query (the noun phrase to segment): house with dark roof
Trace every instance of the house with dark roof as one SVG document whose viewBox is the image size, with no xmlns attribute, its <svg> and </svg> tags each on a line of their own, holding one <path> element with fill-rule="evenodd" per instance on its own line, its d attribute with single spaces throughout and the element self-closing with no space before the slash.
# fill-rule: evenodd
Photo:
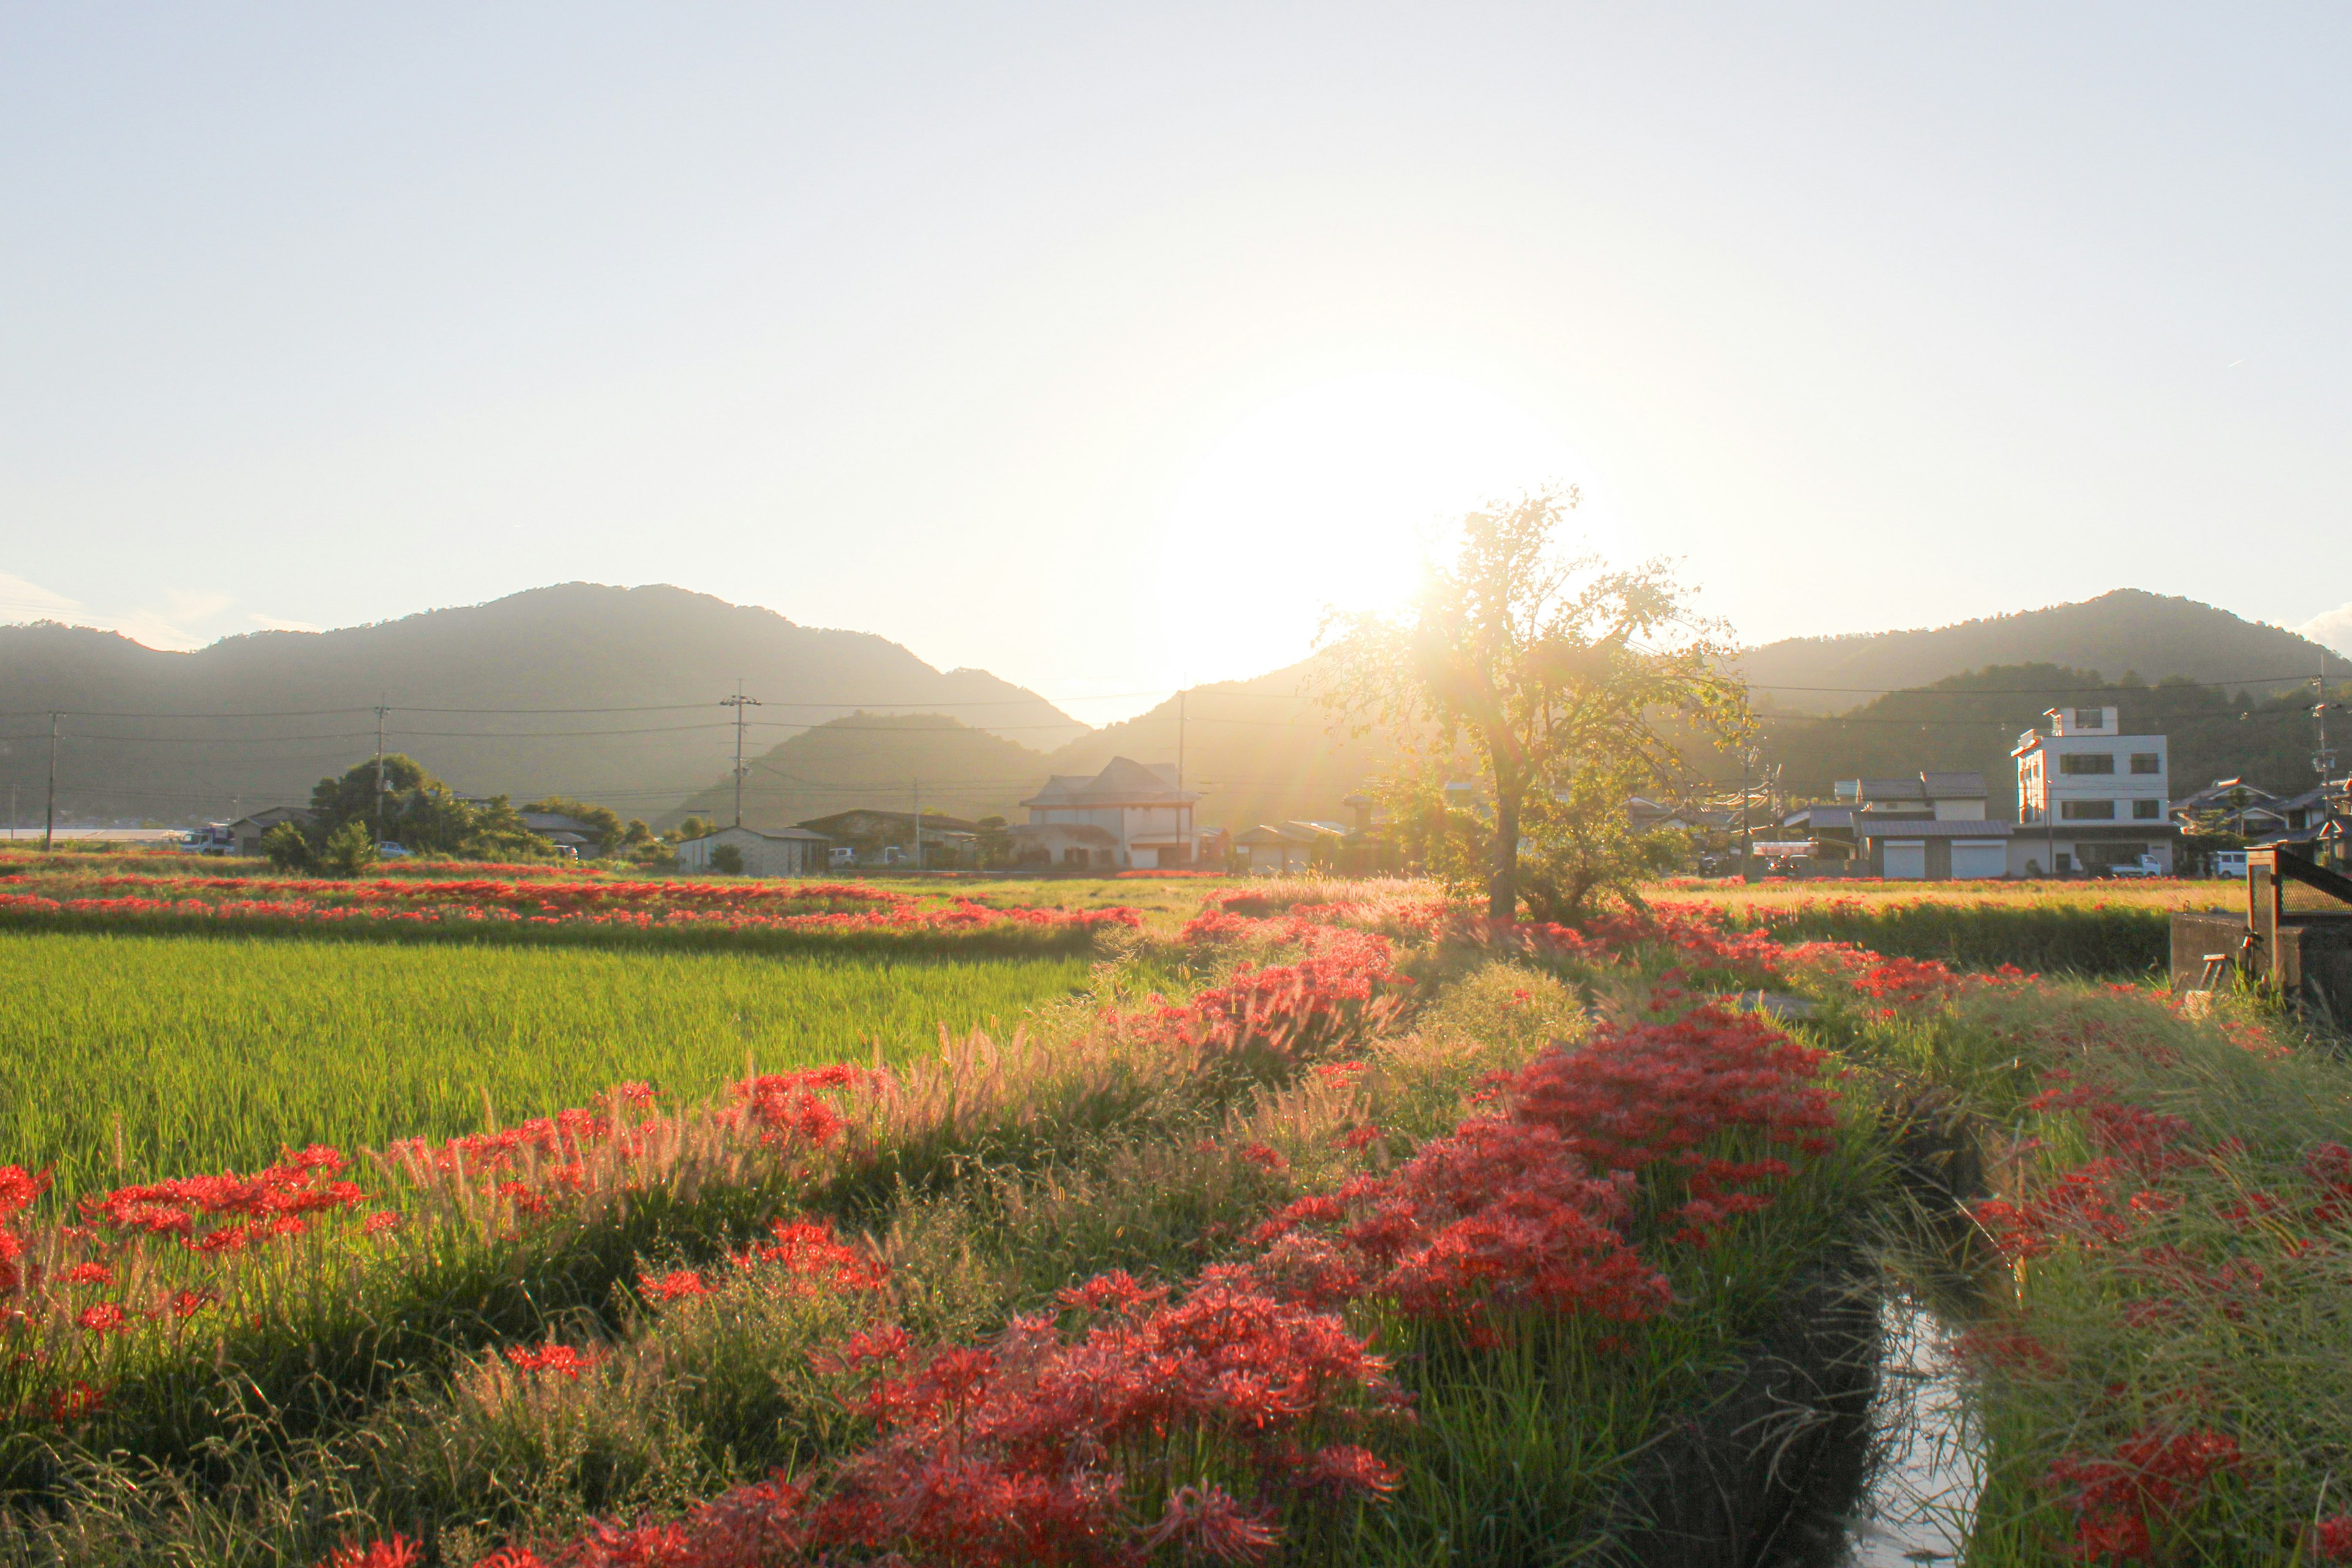
<svg viewBox="0 0 2352 1568">
<path fill-rule="evenodd" d="M 2268 840 L 2288 828 L 2281 797 L 2235 777 L 2218 780 L 2189 795 L 2173 800 L 2170 813 L 2176 824 L 2188 832 L 2202 831 L 2204 823 L 2218 826 L 2221 831 L 2253 841 Z"/>
<path fill-rule="evenodd" d="M 1849 781 L 1853 788 L 1839 792 L 1852 800 L 1850 828 L 1856 861 L 1868 863 L 1871 873 L 1890 879 L 1969 879 L 2000 878 L 2008 874 L 2008 842 L 2013 830 L 2011 824 L 1988 818 L 1989 791 L 1981 773 L 1971 771 L 1926 771 L 1911 775 Z"/>
<path fill-rule="evenodd" d="M 1044 850 L 1059 849 L 1052 863 L 1071 867 L 1136 868 L 1189 866 L 1195 860 L 1198 842 L 1192 816 L 1199 793 L 1182 790 L 1173 764 L 1145 764 L 1117 756 L 1096 775 L 1053 775 L 1034 795 L 1020 803 L 1030 812 L 1030 822 L 1011 828 L 1017 863 Z M 1103 837 L 1045 831 L 1097 828 Z"/>
<path fill-rule="evenodd" d="M 919 819 L 913 813 L 866 808 L 856 808 L 798 823 L 799 828 L 822 837 L 835 848 L 848 848 L 847 863 L 862 867 L 915 866 L 919 856 L 923 867 L 957 866 L 978 863 L 979 824 L 926 810 Z"/>
</svg>

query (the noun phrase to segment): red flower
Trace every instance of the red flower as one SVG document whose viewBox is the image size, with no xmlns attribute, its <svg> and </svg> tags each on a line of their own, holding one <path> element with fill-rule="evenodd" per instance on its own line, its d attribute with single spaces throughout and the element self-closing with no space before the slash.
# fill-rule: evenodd
<svg viewBox="0 0 2352 1568">
<path fill-rule="evenodd" d="M 83 1310 L 77 1316 L 76 1321 L 85 1331 L 100 1335 L 127 1331 L 129 1325 L 127 1310 L 120 1302 L 104 1302 Z"/>
<path fill-rule="evenodd" d="M 659 1276 L 639 1275 L 639 1289 L 648 1300 L 664 1303 L 688 1297 L 709 1295 L 709 1288 L 699 1274 L 692 1270 L 680 1269 Z"/>
<path fill-rule="evenodd" d="M 510 1345 L 504 1350 L 505 1358 L 520 1370 L 527 1372 L 555 1372 L 574 1382 L 603 1358 L 598 1352 L 553 1342 L 536 1349 Z"/>
<path fill-rule="evenodd" d="M 387 1539 L 379 1539 L 362 1544 L 348 1542 L 335 1549 L 319 1568 L 413 1568 L 422 1562 L 422 1546 L 397 1533 Z"/>
</svg>

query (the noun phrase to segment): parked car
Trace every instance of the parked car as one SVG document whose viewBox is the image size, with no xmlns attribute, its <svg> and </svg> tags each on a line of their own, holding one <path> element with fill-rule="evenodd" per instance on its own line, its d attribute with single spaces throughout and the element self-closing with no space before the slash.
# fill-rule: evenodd
<svg viewBox="0 0 2352 1568">
<path fill-rule="evenodd" d="M 2216 851 L 2211 858 L 2211 874 L 2217 878 L 2228 879 L 2231 878 L 2242 879 L 2248 874 L 2247 852 L 2243 850 Z"/>
<path fill-rule="evenodd" d="M 2111 877 L 2125 879 L 2141 879 L 2159 877 L 2165 875 L 2161 861 L 2153 854 L 2143 854 L 2137 861 L 2126 863 L 2120 862 L 2108 865 L 2106 874 Z"/>
<path fill-rule="evenodd" d="M 382 841 L 376 847 L 378 856 L 386 858 L 407 858 L 412 853 L 396 841 Z"/>
</svg>

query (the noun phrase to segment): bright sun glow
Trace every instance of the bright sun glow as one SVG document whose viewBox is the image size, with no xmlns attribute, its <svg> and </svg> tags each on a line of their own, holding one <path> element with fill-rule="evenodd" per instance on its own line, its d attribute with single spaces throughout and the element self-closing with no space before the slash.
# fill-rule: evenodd
<svg viewBox="0 0 2352 1568">
<path fill-rule="evenodd" d="M 1160 600 L 1171 669 L 1187 683 L 1262 674 L 1306 656 L 1327 605 L 1346 611 L 1393 607 L 1414 587 L 1423 558 L 1446 525 L 1480 502 L 1547 484 L 1583 484 L 1587 499 L 1577 518 L 1594 547 L 1622 554 L 1593 505 L 1583 462 L 1559 433 L 1530 412 L 1483 387 L 1437 375 L 1389 371 L 1312 384 L 1265 405 L 1226 430 L 1187 479 L 1170 509 L 1169 559 L 1221 563 L 1217 582 L 1206 585 L 1192 572 L 1169 573 Z"/>
</svg>

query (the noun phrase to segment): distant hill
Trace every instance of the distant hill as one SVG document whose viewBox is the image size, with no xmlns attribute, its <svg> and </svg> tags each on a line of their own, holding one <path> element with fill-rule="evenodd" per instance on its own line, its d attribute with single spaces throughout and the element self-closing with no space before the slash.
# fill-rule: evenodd
<svg viewBox="0 0 2352 1568">
<path fill-rule="evenodd" d="M 1924 770 L 1979 770 L 1987 775 L 1992 815 L 2014 820 L 2017 803 L 2011 750 L 2018 735 L 2051 707 L 2095 703 L 2118 707 L 2126 732 L 2168 735 L 2173 795 L 2182 797 L 2221 777 L 2238 777 L 2277 793 L 2298 793 L 2318 782 L 2310 763 L 2314 736 L 2309 689 L 2270 698 L 2197 683 L 2180 676 L 2155 684 L 2105 679 L 2098 672 L 2036 664 L 1990 667 L 1873 700 L 1849 713 L 1825 718 L 1768 716 L 1759 736 L 1770 763 L 1780 766 L 1782 792 L 1794 796 L 1826 795 L 1836 778 L 1906 775 Z"/>
<path fill-rule="evenodd" d="M 774 613 L 666 585 L 630 588 L 572 583 L 370 626 L 318 633 L 273 631 L 232 637 L 191 653 L 158 652 L 111 633 L 46 624 L 0 627 L 0 791 L 16 790 L 17 820 L 38 821 L 47 756 L 46 711 L 64 710 L 58 786 L 61 813 L 79 819 L 188 821 L 305 797 L 316 779 L 373 752 L 377 702 L 390 703 L 387 742 L 468 793 L 565 794 L 651 818 L 705 788 L 732 764 L 733 727 L 719 699 L 741 687 L 762 705 L 749 710 L 747 753 L 764 752 L 792 730 L 855 713 L 950 713 L 961 723 L 1046 749 L 1084 735 L 1087 729 L 1037 695 L 979 670 L 938 671 L 899 645 L 870 634 L 801 626 Z"/>
<path fill-rule="evenodd" d="M 1964 672 L 1993 666 L 2044 665 L 2088 672 L 2113 682 L 2133 674 L 2152 684 L 2170 676 L 2242 688 L 2258 696 L 2275 695 L 2318 673 L 2323 654 L 2339 669 L 2344 658 L 2289 630 L 2252 622 L 2197 601 L 2125 589 L 2077 603 L 1929 629 L 1782 640 L 1745 651 L 1738 661 L 1759 706 L 1798 712 L 1832 712 L 1851 709 L 1887 691 L 1925 687 Z"/>
<path fill-rule="evenodd" d="M 970 818 L 994 814 L 1024 821 L 1018 804 L 1055 773 L 1092 775 L 1117 755 L 1149 763 L 1176 763 L 1180 757 L 1180 710 L 1185 786 L 1202 794 L 1196 818 L 1202 828 L 1238 828 L 1293 818 L 1347 820 L 1344 802 L 1391 753 L 1375 737 L 1355 742 L 1330 735 L 1328 717 L 1306 689 L 1311 660 L 1255 679 L 1195 687 L 1135 718 L 1089 732 L 1046 754 L 966 727 L 952 715 L 854 716 L 793 736 L 758 757 L 746 781 L 744 820 L 752 827 L 782 826 L 857 805 L 908 811 L 919 780 L 924 807 Z M 690 813 L 722 822 L 732 817 L 732 783 L 723 776 L 662 819 L 670 825 Z"/>
<path fill-rule="evenodd" d="M 1049 759 L 1035 751 L 946 715 L 857 713 L 795 734 L 750 760 L 743 795 L 743 821 L 751 827 L 774 828 L 857 806 L 908 812 L 919 795 L 921 808 L 972 820 L 992 814 L 1023 821 L 1015 804 L 1045 783 Z M 657 826 L 668 826 L 690 814 L 724 825 L 733 819 L 732 779 L 721 779 L 666 815 Z"/>
<path fill-rule="evenodd" d="M 1378 735 L 1352 740 L 1332 733 L 1330 719 L 1308 692 L 1312 658 L 1252 679 L 1215 683 L 1192 689 L 1127 721 L 1104 727 L 1061 747 L 1048 760 L 1053 773 L 1091 774 L 1118 754 L 1148 763 L 1177 762 L 1181 708 L 1185 785 L 1204 794 L 1196 814 L 1201 826 L 1240 829 L 1286 819 L 1348 820 L 1342 802 L 1393 755 Z"/>
</svg>

